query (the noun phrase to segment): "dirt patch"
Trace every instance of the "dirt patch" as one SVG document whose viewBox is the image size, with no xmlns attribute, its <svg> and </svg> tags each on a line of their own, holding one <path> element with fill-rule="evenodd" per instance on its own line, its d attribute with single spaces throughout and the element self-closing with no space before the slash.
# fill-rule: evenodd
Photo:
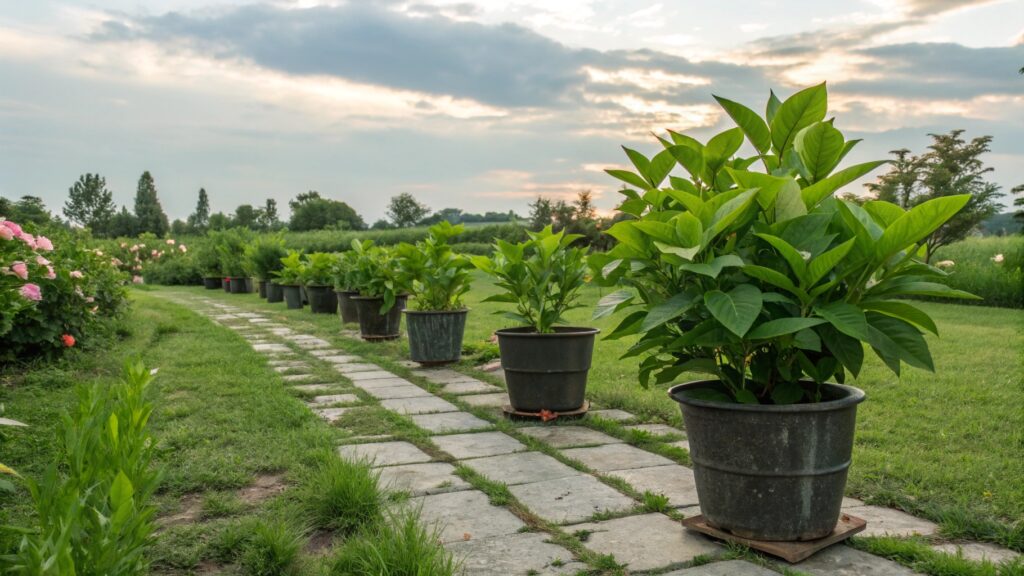
<svg viewBox="0 0 1024 576">
<path fill-rule="evenodd" d="M 220 565 L 211 561 L 202 561 L 195 567 L 195 574 L 202 576 L 220 574 L 224 573 L 224 568 Z"/>
<path fill-rule="evenodd" d="M 258 475 L 253 484 L 239 490 L 238 495 L 241 500 L 248 504 L 255 504 L 271 497 L 285 490 L 287 487 L 284 474 L 278 473 L 276 474 L 268 474 Z"/>
<path fill-rule="evenodd" d="M 157 519 L 157 524 L 162 528 L 178 525 L 197 522 L 201 516 L 203 499 L 202 494 L 188 494 L 182 497 L 177 512 L 171 515 L 161 517 Z"/>
<path fill-rule="evenodd" d="M 309 555 L 316 556 L 323 556 L 329 553 L 334 541 L 334 537 L 333 533 L 325 531 L 317 531 L 310 536 L 307 544 L 305 550 Z"/>
</svg>

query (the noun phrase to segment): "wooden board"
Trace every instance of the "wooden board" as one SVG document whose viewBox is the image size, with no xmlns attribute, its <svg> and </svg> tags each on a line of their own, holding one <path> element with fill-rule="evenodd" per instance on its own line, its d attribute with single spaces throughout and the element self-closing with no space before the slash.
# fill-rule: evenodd
<svg viewBox="0 0 1024 576">
<path fill-rule="evenodd" d="M 840 517 L 836 527 L 832 534 L 820 539 L 808 541 L 762 541 L 739 537 L 709 525 L 702 515 L 692 517 L 684 519 L 682 523 L 686 528 L 721 540 L 741 544 L 755 550 L 781 558 L 791 563 L 797 563 L 809 557 L 827 547 L 844 540 L 866 529 L 866 521 L 860 518 L 843 513 Z"/>
</svg>

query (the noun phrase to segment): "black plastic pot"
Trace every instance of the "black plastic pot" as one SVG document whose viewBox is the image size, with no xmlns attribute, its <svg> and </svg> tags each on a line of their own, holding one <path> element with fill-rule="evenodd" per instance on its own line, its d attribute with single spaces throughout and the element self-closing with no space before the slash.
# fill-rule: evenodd
<svg viewBox="0 0 1024 576">
<path fill-rule="evenodd" d="M 264 280 L 258 280 L 258 294 L 261 299 L 265 299 L 267 296 L 267 291 L 268 281 Z"/>
<path fill-rule="evenodd" d="M 226 278 L 222 278 L 222 287 L 225 292 L 229 292 L 231 291 L 229 278 L 225 277 Z"/>
<path fill-rule="evenodd" d="M 358 312 L 355 302 L 351 298 L 358 295 L 358 291 L 346 291 L 336 291 L 342 324 L 356 323 L 359 321 Z"/>
<path fill-rule="evenodd" d="M 453 311 L 423 311 L 405 310 L 411 360 L 426 365 L 435 365 L 460 361 L 468 309 Z"/>
<path fill-rule="evenodd" d="M 865 394 L 856 388 L 834 384 L 822 385 L 822 402 L 785 405 L 757 405 L 698 400 L 688 394 L 697 389 L 723 389 L 719 381 L 698 381 L 675 386 L 669 390 L 670 397 L 680 403 L 688 438 L 701 511 L 710 524 L 744 538 L 774 541 L 801 541 L 821 538 L 833 532 L 838 520 L 852 453 L 857 405 L 865 399 Z"/>
<path fill-rule="evenodd" d="M 308 294 L 304 286 L 300 286 L 300 292 L 302 304 L 305 305 L 309 304 L 309 301 Z"/>
<path fill-rule="evenodd" d="M 301 294 L 301 286 L 297 285 L 282 285 L 283 297 L 284 300 L 288 309 L 299 309 L 303 308 L 303 304 Z"/>
<path fill-rule="evenodd" d="M 333 314 L 337 314 L 338 308 L 338 301 L 332 285 L 306 285 L 306 292 L 309 299 L 310 309 L 312 313 Z"/>
<path fill-rule="evenodd" d="M 283 286 L 272 281 L 267 285 L 267 294 L 266 296 L 268 303 L 277 303 L 282 302 L 284 298 L 283 291 Z"/>
<path fill-rule="evenodd" d="M 511 406 L 515 410 L 525 412 L 539 412 L 543 410 L 562 412 L 578 410 L 584 405 L 587 377 L 591 364 L 595 337 L 600 331 L 594 328 L 570 327 L 556 328 L 554 333 L 538 333 L 531 327 L 496 330 Z"/>
<path fill-rule="evenodd" d="M 203 277 L 203 284 L 205 289 L 214 290 L 222 287 L 222 279 L 218 277 Z"/>
<path fill-rule="evenodd" d="M 244 292 L 247 293 L 251 293 L 255 292 L 255 288 L 253 278 L 249 277 L 244 277 L 245 285 Z"/>
<path fill-rule="evenodd" d="M 377 297 L 351 296 L 357 308 L 361 337 L 365 340 L 371 341 L 392 340 L 400 337 L 401 313 L 406 304 L 407 295 L 400 295 L 390 310 L 383 314 L 379 313 L 383 303 L 383 298 Z"/>
<path fill-rule="evenodd" d="M 233 294 L 246 293 L 247 291 L 247 283 L 245 277 L 229 277 L 230 292 Z"/>
</svg>

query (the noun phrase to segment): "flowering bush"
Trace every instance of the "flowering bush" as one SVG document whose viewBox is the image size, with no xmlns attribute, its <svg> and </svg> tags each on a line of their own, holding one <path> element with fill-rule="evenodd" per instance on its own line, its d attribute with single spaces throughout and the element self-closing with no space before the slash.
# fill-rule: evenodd
<svg viewBox="0 0 1024 576">
<path fill-rule="evenodd" d="M 67 348 L 75 347 L 101 332 L 124 311 L 127 302 L 123 274 L 116 268 L 116 262 L 102 251 L 85 248 L 86 242 L 67 231 L 56 230 L 54 242 L 45 236 L 31 233 L 14 222 L 0 218 L 0 304 L 0 362 L 52 354 Z"/>
</svg>

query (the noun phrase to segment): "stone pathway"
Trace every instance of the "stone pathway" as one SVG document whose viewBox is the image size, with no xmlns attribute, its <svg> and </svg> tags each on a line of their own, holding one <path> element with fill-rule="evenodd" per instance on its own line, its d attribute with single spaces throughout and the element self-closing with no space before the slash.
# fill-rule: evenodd
<svg viewBox="0 0 1024 576">
<path fill-rule="evenodd" d="M 565 575 L 588 569 L 586 562 L 555 542 L 576 538 L 593 557 L 610 555 L 631 573 L 649 571 L 674 576 L 763 576 L 783 570 L 775 559 L 765 562 L 775 570 L 742 560 L 720 561 L 689 568 L 690 562 L 721 557 L 726 550 L 720 543 L 684 529 L 677 519 L 699 513 L 692 470 L 666 457 L 633 446 L 583 423 L 551 425 L 521 423 L 495 431 L 506 396 L 503 388 L 448 368 L 426 369 L 404 362 L 409 376 L 403 377 L 357 356 L 338 345 L 272 320 L 266 316 L 204 295 L 175 299 L 243 336 L 319 416 L 332 423 L 349 411 L 371 403 L 407 418 L 429 436 L 429 453 L 416 445 L 385 435 L 338 447 L 339 457 L 366 461 L 379 470 L 384 487 L 408 492 L 425 520 L 438 524 L 441 542 L 463 562 L 465 575 Z M 806 574 L 899 576 L 914 574 L 897 563 L 838 544 L 791 568 Z M 937 525 L 896 510 L 869 505 L 847 497 L 843 510 L 868 520 L 866 535 L 931 536 L 937 534 Z M 661 424 L 646 424 L 622 409 L 594 410 L 586 417 L 620 422 L 625 430 L 665 440 L 669 445 L 689 450 L 683 431 Z M 955 555 L 959 546 L 965 558 L 997 562 L 1018 556 L 1015 552 L 986 544 L 936 544 L 934 549 Z M 516 501 L 512 507 L 493 505 L 489 496 L 455 472 L 458 464 L 489 481 L 506 487 Z M 646 492 L 667 496 L 668 512 L 646 512 L 641 496 Z M 337 377 L 320 378 L 325 369 Z"/>
</svg>

